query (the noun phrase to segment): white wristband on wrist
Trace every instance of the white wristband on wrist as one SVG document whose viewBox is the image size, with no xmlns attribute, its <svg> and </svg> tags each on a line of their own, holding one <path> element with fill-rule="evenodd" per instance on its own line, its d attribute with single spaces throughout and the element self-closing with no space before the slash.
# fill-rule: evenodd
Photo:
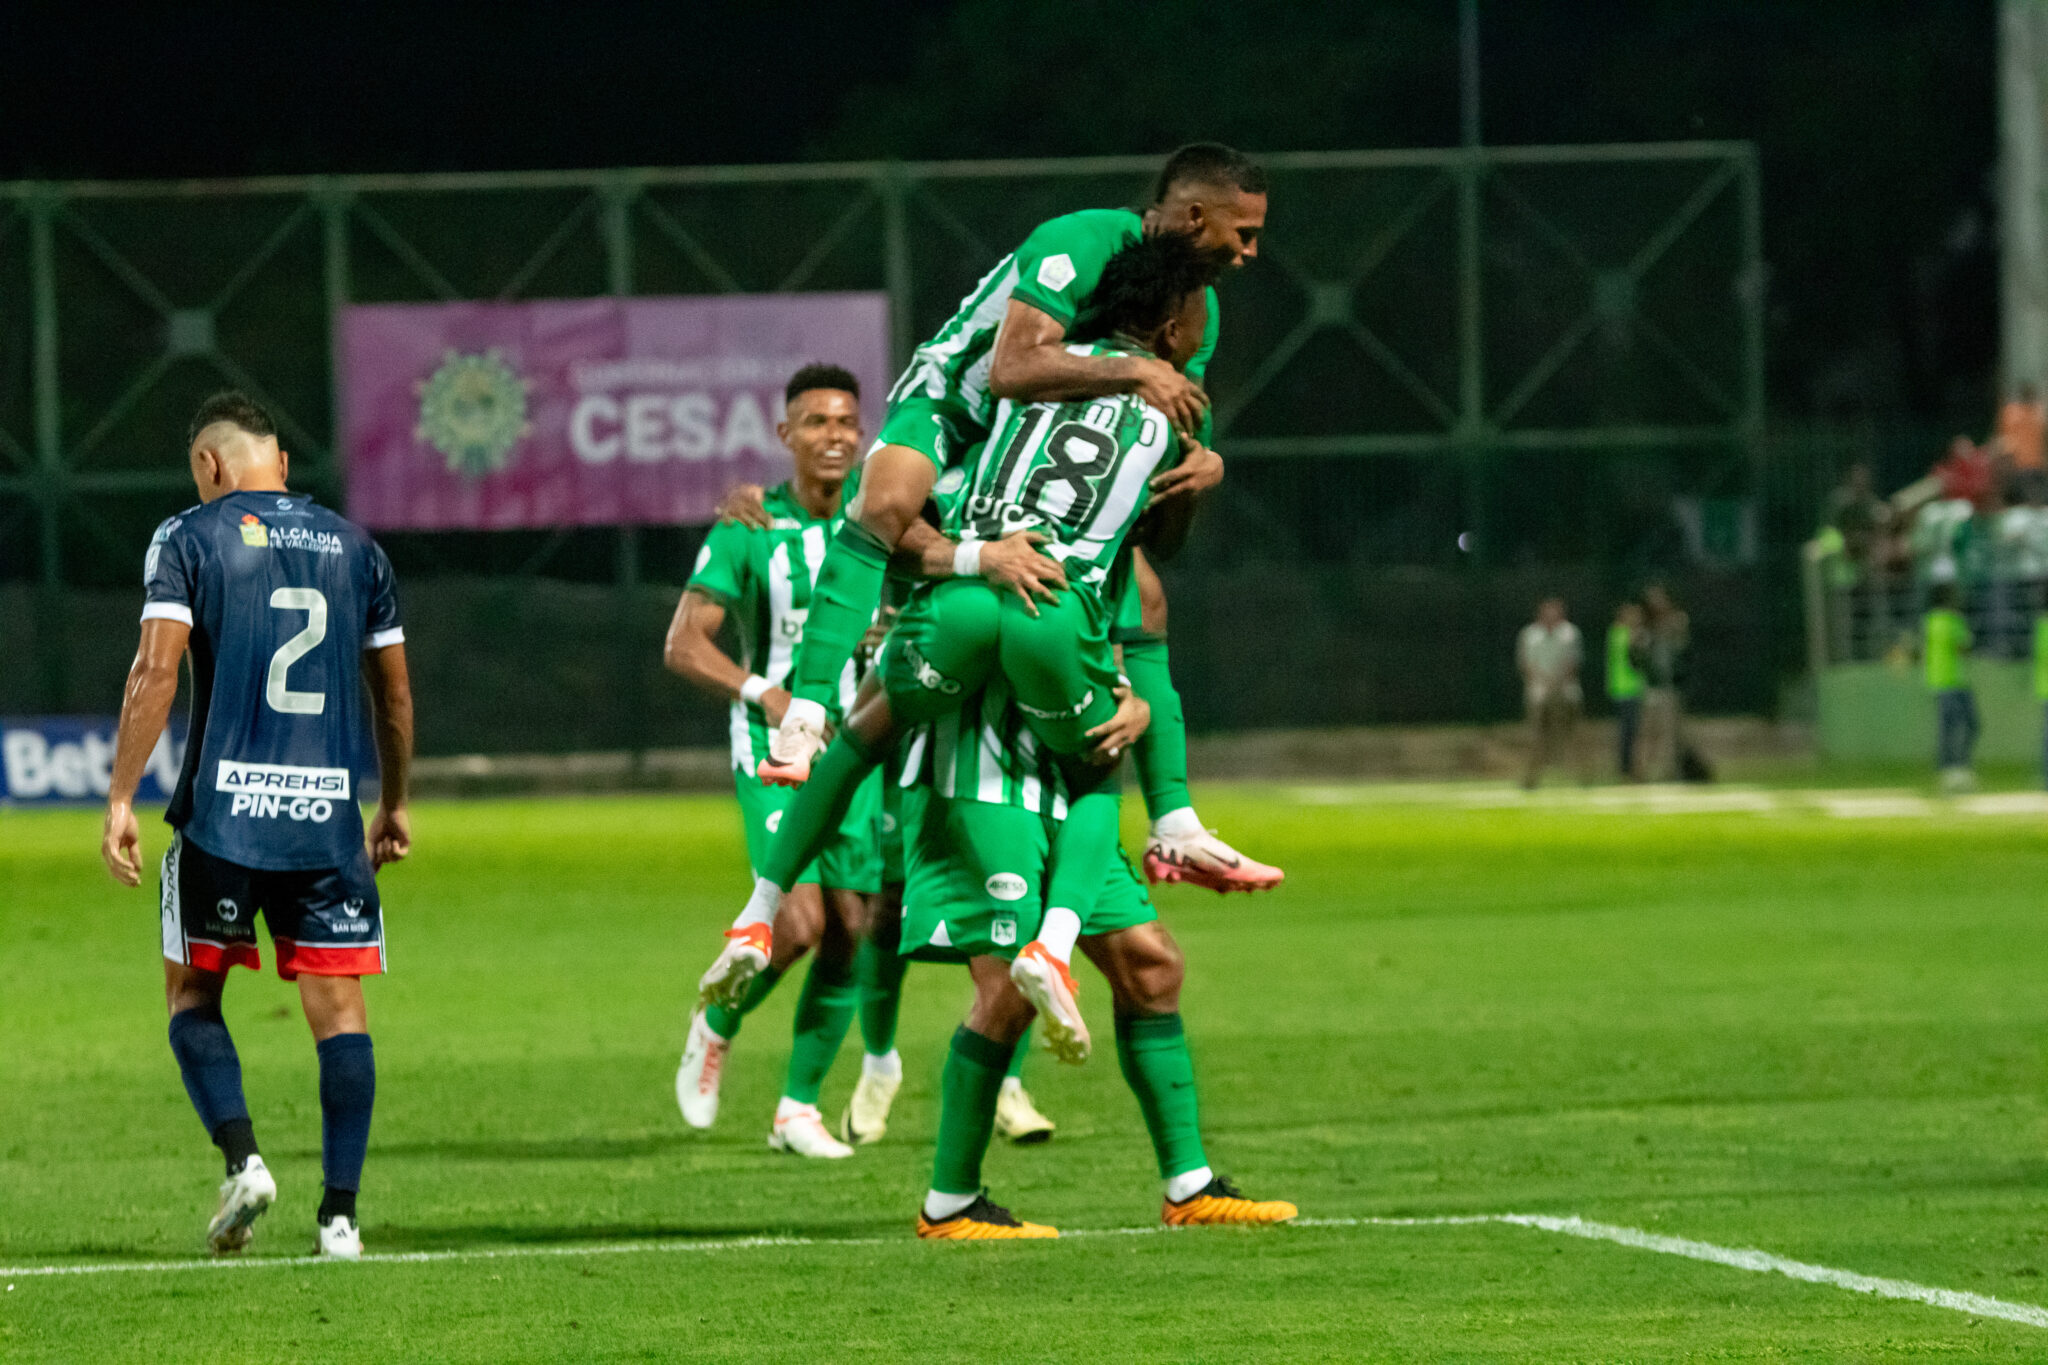
<svg viewBox="0 0 2048 1365">
<path fill-rule="evenodd" d="M 757 674 L 750 674 L 740 686 L 739 695 L 742 701 L 749 704 L 758 704 L 765 692 L 771 689 L 772 685 L 767 679 Z"/>
<path fill-rule="evenodd" d="M 960 542 L 956 547 L 953 560 L 953 570 L 955 575 L 961 577 L 979 576 L 981 571 L 981 555 L 985 542 L 977 540 Z"/>
</svg>

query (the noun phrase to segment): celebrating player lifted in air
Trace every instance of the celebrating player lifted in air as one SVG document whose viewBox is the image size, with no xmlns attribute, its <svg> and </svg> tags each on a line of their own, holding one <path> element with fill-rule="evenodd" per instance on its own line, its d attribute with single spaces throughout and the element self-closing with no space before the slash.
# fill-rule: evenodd
<svg viewBox="0 0 2048 1365">
<path fill-rule="evenodd" d="M 264 915 L 282 978 L 296 981 L 319 1059 L 324 1193 L 316 1216 L 318 1252 L 347 1259 L 362 1254 L 355 1209 L 376 1087 L 361 977 L 384 971 L 384 940 L 375 868 L 405 858 L 411 846 L 406 805 L 412 710 L 393 573 L 384 554 L 360 528 L 287 488 L 288 460 L 265 409 L 237 392 L 203 402 L 189 429 L 188 459 L 201 504 L 161 523 L 147 552 L 140 646 L 127 681 L 103 835 L 102 856 L 118 881 L 140 886 L 142 846 L 132 798 L 176 692 L 180 661 L 190 653 L 192 712 L 183 769 L 165 818 L 175 831 L 161 864 L 161 913 L 170 1042 L 190 1098 L 227 1167 L 206 1239 L 217 1253 L 241 1251 L 278 1190 L 259 1153 L 243 1092 L 239 1058 L 220 1011 L 230 966 L 261 967 L 253 919 Z M 379 805 L 366 836 L 353 780 L 365 690 L 371 705 L 381 778 Z"/>
<path fill-rule="evenodd" d="M 760 774 L 768 781 L 802 783 L 825 740 L 830 692 L 877 608 L 886 560 L 919 518 L 939 476 L 961 464 L 989 432 L 999 399 L 1030 402 L 1135 394 L 1188 435 L 1207 440 L 1207 399 L 1200 386 L 1215 345 L 1220 315 L 1211 291 L 1208 329 L 1184 372 L 1153 356 L 1076 354 L 1065 341 L 1088 323 L 1085 306 L 1110 255 L 1138 237 L 1162 233 L 1184 234 L 1239 266 L 1255 256 L 1266 210 L 1266 178 L 1255 162 L 1220 144 L 1193 144 L 1168 157 L 1146 211 L 1086 210 L 1049 220 L 989 272 L 935 337 L 919 347 L 893 390 L 878 438 L 861 472 L 861 488 L 824 564 L 794 671 L 793 701 Z M 1134 687 L 1152 708 L 1155 723 L 1134 753 L 1153 822 L 1145 864 L 1154 879 L 1192 881 L 1224 891 L 1277 886 L 1282 874 L 1237 853 L 1202 826 L 1188 794 L 1185 727 L 1166 663 L 1164 593 L 1140 555 L 1135 570 L 1144 608 L 1123 613 L 1118 632 Z M 1221 479 L 1221 460 L 1205 449 L 1164 478 L 1162 489 L 1198 492 Z M 995 573 L 987 550 L 964 549 L 956 569 L 997 579 L 1015 577 L 1014 563 Z M 1038 580 L 1058 587 L 1064 581 L 1053 567 Z"/>
</svg>

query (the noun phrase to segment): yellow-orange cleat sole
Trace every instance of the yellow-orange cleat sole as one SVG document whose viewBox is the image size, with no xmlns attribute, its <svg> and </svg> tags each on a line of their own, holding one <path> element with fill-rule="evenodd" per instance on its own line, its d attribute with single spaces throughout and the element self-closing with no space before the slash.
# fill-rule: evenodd
<svg viewBox="0 0 2048 1365">
<path fill-rule="evenodd" d="M 1060 1235 L 1057 1228 L 1021 1221 L 1013 1224 L 985 1222 L 966 1215 L 934 1222 L 920 1213 L 916 1230 L 918 1238 L 926 1240 L 988 1240 L 1057 1239 Z"/>
<path fill-rule="evenodd" d="M 1298 1216 L 1298 1207 L 1287 1201 L 1257 1201 L 1241 1198 L 1199 1194 L 1180 1204 L 1165 1202 L 1162 1209 L 1162 1222 L 1171 1226 L 1266 1225 L 1285 1222 Z"/>
</svg>

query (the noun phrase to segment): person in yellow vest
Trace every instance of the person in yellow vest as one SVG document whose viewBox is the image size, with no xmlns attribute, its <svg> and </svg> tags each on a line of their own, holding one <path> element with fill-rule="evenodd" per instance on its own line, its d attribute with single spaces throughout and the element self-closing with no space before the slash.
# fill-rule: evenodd
<svg viewBox="0 0 2048 1365">
<path fill-rule="evenodd" d="M 1953 582 L 1935 586 L 1923 625 L 1923 654 L 1926 683 L 1937 705 L 1938 741 L 1937 760 L 1944 792 L 1965 791 L 1974 784 L 1971 762 L 1979 727 L 1978 713 L 1965 662 L 1974 642 L 1971 630 L 1958 608 L 1959 595 Z"/>
<path fill-rule="evenodd" d="M 1607 692 L 1615 710 L 1618 775 L 1625 781 L 1641 780 L 1636 752 L 1646 680 L 1637 663 L 1646 644 L 1643 638 L 1644 617 L 1640 602 L 1624 601 L 1619 608 L 1607 634 L 1606 649 Z"/>
<path fill-rule="evenodd" d="M 2043 784 L 2048 787 L 2048 610 L 2036 614 L 2033 639 L 2033 694 L 2044 715 L 2043 756 Z"/>
</svg>

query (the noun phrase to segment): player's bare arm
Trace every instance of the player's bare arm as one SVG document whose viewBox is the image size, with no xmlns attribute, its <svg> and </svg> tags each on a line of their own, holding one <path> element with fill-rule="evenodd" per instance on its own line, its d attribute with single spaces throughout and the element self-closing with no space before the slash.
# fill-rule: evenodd
<svg viewBox="0 0 2048 1365">
<path fill-rule="evenodd" d="M 727 700 L 753 700 L 745 695 L 750 674 L 718 644 L 718 637 L 727 617 L 726 609 L 706 593 L 693 589 L 684 591 L 669 628 L 662 658 L 667 669 L 707 692 Z M 780 686 L 766 688 L 757 697 L 771 725 L 779 725 L 790 701 L 790 693 Z"/>
<path fill-rule="evenodd" d="M 1149 356 L 1077 356 L 1066 350 L 1066 324 L 1030 304 L 1012 297 L 991 354 L 990 393 L 1019 402 L 1061 401 L 1132 392 L 1166 415 L 1180 431 L 1198 430 L 1209 399 L 1199 386 L 1164 360 Z"/>
<path fill-rule="evenodd" d="M 409 855 L 411 844 L 408 809 L 409 777 L 414 737 L 413 710 L 408 667 L 402 642 L 364 651 L 362 669 L 372 710 L 372 723 L 380 770 L 380 803 L 365 832 L 373 869 L 400 861 Z M 346 1019 L 335 1025 L 335 1031 L 349 1031 Z"/>
<path fill-rule="evenodd" d="M 133 799 L 149 757 L 166 724 L 177 687 L 180 664 L 186 652 L 191 628 L 186 622 L 155 617 L 142 623 L 139 646 L 125 685 L 101 847 L 102 859 L 116 880 L 132 888 L 141 885 L 139 825 L 133 809 Z"/>
<path fill-rule="evenodd" d="M 1029 605 L 1035 601 L 1053 602 L 1068 585 L 1063 566 L 1039 550 L 1050 538 L 1038 531 L 1021 531 L 991 542 L 981 542 L 975 558 L 974 572 L 999 588 L 1015 592 Z M 942 579 L 959 575 L 962 567 L 959 557 L 960 545 L 921 518 L 907 529 L 891 559 L 892 567 L 905 574 L 922 579 Z"/>
</svg>

